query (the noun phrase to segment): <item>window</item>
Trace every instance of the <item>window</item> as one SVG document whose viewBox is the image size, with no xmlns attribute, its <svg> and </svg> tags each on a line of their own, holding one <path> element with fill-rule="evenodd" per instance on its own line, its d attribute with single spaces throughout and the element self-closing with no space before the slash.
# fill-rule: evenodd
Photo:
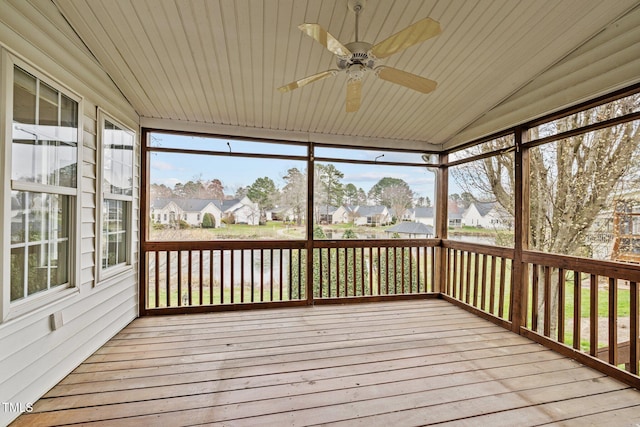
<svg viewBox="0 0 640 427">
<path fill-rule="evenodd" d="M 135 133 L 100 111 L 99 116 L 101 127 L 101 163 L 102 167 L 101 188 L 102 202 L 101 206 L 100 257 L 100 268 L 99 279 L 103 279 L 108 276 L 121 270 L 131 264 L 131 249 L 133 186 L 133 156 Z"/>
<path fill-rule="evenodd" d="M 50 82 L 46 82 L 23 66 L 13 65 L 13 101 L 11 121 L 12 142 L 7 150 L 11 159 L 10 184 L 10 287 L 8 299 L 11 305 L 21 304 L 36 294 L 43 295 L 72 286 L 74 275 L 72 270 L 75 250 L 72 238 L 75 234 L 78 172 L 79 101 L 62 92 Z"/>
</svg>

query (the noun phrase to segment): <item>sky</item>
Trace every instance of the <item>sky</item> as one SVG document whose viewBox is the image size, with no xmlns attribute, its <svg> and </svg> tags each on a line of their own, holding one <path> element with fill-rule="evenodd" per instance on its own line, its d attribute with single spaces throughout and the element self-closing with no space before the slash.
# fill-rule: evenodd
<svg viewBox="0 0 640 427">
<path fill-rule="evenodd" d="M 284 184 L 283 177 L 289 169 L 295 167 L 302 171 L 306 168 L 306 161 L 282 159 L 267 159 L 244 157 L 196 155 L 190 155 L 170 153 L 152 153 L 150 165 L 151 183 L 164 184 L 172 188 L 178 182 L 182 183 L 199 178 L 203 180 L 219 179 L 225 187 L 225 194 L 232 194 L 241 186 L 251 185 L 257 178 L 267 176 L 273 180 L 278 188 L 282 188 Z M 391 177 L 403 179 L 416 194 L 416 197 L 426 196 L 434 200 L 434 184 L 435 174 L 426 168 L 344 163 L 333 162 L 337 169 L 344 173 L 343 184 L 352 183 L 366 192 L 383 177 Z M 253 143 L 234 140 L 197 138 L 188 136 L 157 134 L 152 137 L 152 146 L 202 149 L 204 144 L 210 149 L 225 153 L 231 151 L 235 153 L 247 152 L 306 156 L 306 147 L 278 144 Z M 410 161 L 406 153 L 399 153 L 321 148 L 316 150 L 316 157 L 336 157 L 351 159 L 373 160 L 383 154 L 386 161 Z M 412 162 L 420 158 L 419 154 L 410 154 Z"/>
</svg>

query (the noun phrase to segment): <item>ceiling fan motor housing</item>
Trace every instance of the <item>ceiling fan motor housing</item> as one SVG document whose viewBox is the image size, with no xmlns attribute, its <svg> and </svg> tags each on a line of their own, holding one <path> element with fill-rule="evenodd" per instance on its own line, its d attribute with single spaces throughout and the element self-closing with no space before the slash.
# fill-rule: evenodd
<svg viewBox="0 0 640 427">
<path fill-rule="evenodd" d="M 337 67 L 341 70 L 350 69 L 354 65 L 360 65 L 367 69 L 373 69 L 375 66 L 376 59 L 370 52 L 372 44 L 365 42 L 352 42 L 345 45 L 345 46 L 352 54 L 348 56 L 337 56 L 336 59 Z"/>
</svg>

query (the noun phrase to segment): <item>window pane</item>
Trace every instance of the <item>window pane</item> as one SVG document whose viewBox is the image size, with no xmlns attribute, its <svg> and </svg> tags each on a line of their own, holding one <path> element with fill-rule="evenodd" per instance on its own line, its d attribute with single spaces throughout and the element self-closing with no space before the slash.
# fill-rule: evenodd
<svg viewBox="0 0 640 427">
<path fill-rule="evenodd" d="M 16 67 L 14 70 L 13 116 L 14 122 L 24 124 L 36 124 L 36 91 L 37 81 L 35 77 Z"/>
<path fill-rule="evenodd" d="M 59 94 L 56 90 L 38 80 L 16 67 L 14 74 L 14 101 L 13 112 L 12 179 L 49 185 L 76 187 L 77 155 L 77 103 L 63 96 L 63 112 L 58 104 Z M 39 84 L 40 97 L 36 101 L 35 92 Z M 65 122 L 60 124 L 59 116 L 66 116 Z M 36 121 L 35 110 L 40 110 Z"/>
<path fill-rule="evenodd" d="M 635 94 L 630 96 L 623 98 L 585 110 L 581 111 L 569 116 L 545 123 L 530 129 L 530 139 L 534 140 L 555 135 L 557 134 L 611 119 L 640 111 L 639 95 Z"/>
<path fill-rule="evenodd" d="M 20 243 L 25 241 L 25 212 L 28 212 L 23 208 L 25 205 L 24 193 L 12 193 L 11 202 L 11 243 Z"/>
<path fill-rule="evenodd" d="M 11 248 L 11 293 L 10 300 L 14 301 L 25 297 L 25 264 L 24 266 L 25 254 L 24 247 Z"/>
<path fill-rule="evenodd" d="M 48 289 L 49 263 L 48 244 L 39 244 L 28 247 L 28 294 L 30 295 Z"/>
<path fill-rule="evenodd" d="M 39 124 L 45 126 L 58 126 L 58 92 L 49 86 L 43 83 L 40 84 L 39 116 Z"/>
<path fill-rule="evenodd" d="M 435 173 L 426 167 L 396 166 L 346 163 L 315 163 L 314 192 L 314 239 L 377 239 L 400 238 L 434 238 L 433 213 Z"/>
<path fill-rule="evenodd" d="M 448 204 L 448 234 L 450 239 L 492 245 L 510 247 L 514 247 L 514 199 L 515 195 L 514 166 L 515 156 L 510 152 L 471 162 L 449 168 L 450 178 Z"/>
<path fill-rule="evenodd" d="M 539 251 L 598 259 L 621 261 L 640 262 L 640 231 L 635 226 L 640 215 L 640 167 L 640 121 L 637 120 L 531 148 L 530 157 L 530 218 L 530 246 Z"/>
<path fill-rule="evenodd" d="M 128 213 L 130 202 L 125 201 L 105 199 L 103 205 L 103 217 L 102 246 L 101 250 L 102 256 L 102 268 L 107 268 L 127 262 L 127 235 Z"/>
<path fill-rule="evenodd" d="M 150 136 L 149 143 L 151 147 L 176 148 L 184 149 L 203 150 L 225 154 L 230 152 L 238 154 L 242 153 L 247 154 L 262 154 L 296 156 L 307 156 L 307 146 L 304 144 L 286 144 L 266 142 L 246 141 L 235 139 L 207 137 L 184 135 L 155 133 Z"/>
<path fill-rule="evenodd" d="M 12 239 L 11 246 L 11 300 L 13 301 L 69 282 L 69 260 L 70 196 L 42 193 L 13 191 L 12 196 L 12 218 L 22 218 L 12 223 L 12 236 L 28 236 L 27 240 L 20 238 Z M 26 272 L 24 261 L 25 254 L 27 254 L 27 261 Z"/>
<path fill-rule="evenodd" d="M 495 151 L 508 149 L 515 146 L 515 138 L 513 134 L 510 134 L 505 136 L 481 143 L 477 145 L 450 153 L 448 160 L 451 162 L 472 157 L 478 155 Z"/>
<path fill-rule="evenodd" d="M 134 135 L 130 132 L 122 129 L 108 121 L 105 121 L 103 136 L 103 154 L 104 162 L 103 183 L 105 192 L 113 194 L 132 195 L 133 175 L 133 157 Z"/>
<path fill-rule="evenodd" d="M 231 156 L 180 154 L 155 152 L 150 157 L 150 209 L 147 215 L 154 218 L 150 225 L 149 235 L 151 240 L 184 240 L 277 239 L 305 239 L 306 231 L 305 223 L 307 194 L 306 161 L 285 159 L 253 158 Z"/>
</svg>

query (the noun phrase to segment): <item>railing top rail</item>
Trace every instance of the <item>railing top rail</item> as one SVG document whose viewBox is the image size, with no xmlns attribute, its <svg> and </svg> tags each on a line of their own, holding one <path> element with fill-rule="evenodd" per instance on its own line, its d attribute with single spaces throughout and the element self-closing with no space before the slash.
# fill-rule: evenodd
<svg viewBox="0 0 640 427">
<path fill-rule="evenodd" d="M 441 245 L 445 248 L 473 252 L 505 258 L 512 259 L 514 258 L 514 249 L 510 248 L 493 246 L 482 244 L 451 240 L 443 240 Z"/>
<path fill-rule="evenodd" d="M 152 241 L 142 242 L 141 247 L 142 251 L 167 251 L 190 250 L 224 250 L 277 249 L 304 249 L 306 246 L 306 240 L 217 240 L 213 241 Z"/>
<path fill-rule="evenodd" d="M 388 239 L 384 240 L 370 239 L 347 239 L 343 240 L 313 240 L 313 246 L 317 248 L 343 248 L 394 247 L 433 247 L 440 246 L 442 240 L 438 239 Z"/>
<path fill-rule="evenodd" d="M 584 273 L 607 277 L 623 279 L 635 282 L 640 282 L 640 265 L 624 263 L 613 261 L 600 260 L 583 258 L 564 255 L 543 253 L 534 251 L 525 251 L 523 254 L 523 262 L 576 271 Z"/>
</svg>

